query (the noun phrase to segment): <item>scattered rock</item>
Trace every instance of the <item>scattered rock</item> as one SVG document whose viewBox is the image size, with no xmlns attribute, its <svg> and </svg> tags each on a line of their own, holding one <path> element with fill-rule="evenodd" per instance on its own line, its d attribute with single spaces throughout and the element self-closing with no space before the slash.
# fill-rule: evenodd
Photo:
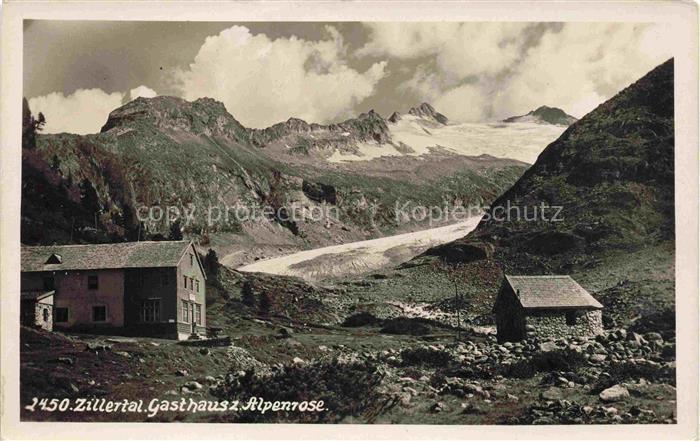
<svg viewBox="0 0 700 441">
<path fill-rule="evenodd" d="M 67 364 L 65 365 L 73 366 L 75 362 L 74 359 L 73 359 L 69 357 L 58 357 L 56 361 L 60 363 Z"/>
<path fill-rule="evenodd" d="M 293 333 L 290 328 L 283 327 L 278 330 L 278 335 L 282 338 L 290 338 L 293 334 Z"/>
<path fill-rule="evenodd" d="M 446 409 L 445 403 L 441 402 L 436 402 L 430 407 L 430 411 L 434 413 L 439 413 L 445 411 Z"/>
<path fill-rule="evenodd" d="M 562 399 L 562 390 L 556 387 L 550 387 L 541 393 L 541 398 L 552 401 L 558 400 Z"/>
<path fill-rule="evenodd" d="M 196 381 L 187 381 L 182 387 L 182 389 L 187 391 L 190 392 L 197 390 L 202 389 L 203 385 Z"/>
<path fill-rule="evenodd" d="M 104 342 L 98 341 L 94 341 L 96 342 L 87 342 L 86 345 L 86 349 L 87 351 L 98 352 L 102 352 L 111 350 L 112 345 L 110 345 Z"/>
<path fill-rule="evenodd" d="M 598 363 L 603 362 L 607 359 L 607 356 L 603 354 L 592 354 L 589 359 L 590 361 Z"/>
</svg>

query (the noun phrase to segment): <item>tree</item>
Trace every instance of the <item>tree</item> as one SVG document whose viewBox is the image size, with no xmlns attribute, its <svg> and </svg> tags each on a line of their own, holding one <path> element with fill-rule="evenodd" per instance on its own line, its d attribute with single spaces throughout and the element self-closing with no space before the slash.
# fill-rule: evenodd
<svg viewBox="0 0 700 441">
<path fill-rule="evenodd" d="M 243 284 L 242 291 L 242 303 L 248 306 L 253 307 L 255 306 L 256 302 L 253 286 L 252 282 L 250 280 L 246 280 Z"/>
<path fill-rule="evenodd" d="M 268 292 L 265 291 L 260 294 L 259 303 L 259 310 L 261 315 L 265 316 L 269 315 L 270 311 L 272 307 L 272 301 L 270 296 Z"/>
<path fill-rule="evenodd" d="M 183 236 L 179 219 L 175 221 L 170 225 L 170 231 L 168 236 L 168 240 L 175 241 L 182 240 Z"/>
<path fill-rule="evenodd" d="M 98 216 L 101 214 L 102 209 L 97 192 L 89 179 L 85 178 L 79 183 L 81 204 L 93 218 L 96 224 Z"/>
<path fill-rule="evenodd" d="M 211 277 L 211 276 L 216 277 L 218 274 L 219 266 L 219 262 L 218 257 L 215 251 L 210 248 L 204 258 L 204 262 L 205 270 L 207 271 L 207 275 Z"/>
<path fill-rule="evenodd" d="M 22 107 L 22 148 L 32 149 L 36 147 L 36 133 L 42 130 L 46 121 L 44 115 L 40 112 L 35 120 L 32 114 L 27 101 L 26 98 L 23 98 Z"/>
</svg>

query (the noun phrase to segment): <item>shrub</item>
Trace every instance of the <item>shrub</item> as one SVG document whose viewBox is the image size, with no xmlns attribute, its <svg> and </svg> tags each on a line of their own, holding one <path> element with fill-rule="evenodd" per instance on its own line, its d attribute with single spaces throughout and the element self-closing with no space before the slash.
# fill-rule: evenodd
<svg viewBox="0 0 700 441">
<path fill-rule="evenodd" d="M 406 349 L 401 352 L 402 361 L 405 366 L 414 365 L 423 365 L 437 367 L 444 367 L 453 359 L 452 355 L 446 351 L 433 349 L 429 347 L 418 347 L 416 348 L 412 348 Z"/>
<path fill-rule="evenodd" d="M 431 329 L 422 319 L 418 318 L 399 317 L 386 321 L 380 331 L 380 332 L 389 334 L 412 335 L 424 335 L 429 333 Z"/>
<path fill-rule="evenodd" d="M 363 311 L 352 315 L 346 318 L 341 326 L 348 327 L 358 327 L 378 324 L 382 321 L 372 314 L 368 312 Z"/>
<path fill-rule="evenodd" d="M 325 410 L 321 412 L 271 411 L 263 414 L 256 412 L 247 412 L 229 415 L 237 422 L 280 422 L 321 423 L 337 423 L 347 416 L 363 416 L 370 422 L 375 414 L 391 402 L 376 390 L 384 375 L 371 362 L 342 363 L 334 359 L 328 362 L 305 365 L 289 365 L 269 375 L 256 375 L 251 369 L 242 377 L 229 376 L 229 381 L 213 392 L 218 398 L 246 402 L 251 397 L 261 397 L 266 400 L 291 401 L 302 401 L 323 400 Z"/>
</svg>

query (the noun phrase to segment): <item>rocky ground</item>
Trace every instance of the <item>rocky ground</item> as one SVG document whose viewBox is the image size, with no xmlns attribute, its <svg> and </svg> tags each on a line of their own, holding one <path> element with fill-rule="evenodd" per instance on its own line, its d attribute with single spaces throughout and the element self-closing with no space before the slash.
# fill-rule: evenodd
<svg viewBox="0 0 700 441">
<path fill-rule="evenodd" d="M 465 424 L 552 424 L 675 423 L 675 337 L 650 331 L 643 335 L 621 329 L 610 330 L 594 339 L 581 338 L 546 340 L 530 337 L 521 342 L 498 344 L 493 335 L 481 328 L 464 330 L 458 340 L 454 331 L 432 323 L 425 335 L 389 334 L 387 330 L 371 324 L 358 327 L 281 326 L 273 320 L 243 319 L 237 325 L 239 332 L 232 344 L 221 347 L 187 346 L 163 340 L 111 338 L 54 334 L 27 329 L 22 329 L 22 402 L 29 405 L 32 397 L 105 397 L 111 399 L 147 399 L 244 400 L 251 396 L 286 400 L 325 399 L 328 410 L 312 417 L 290 411 L 265 414 L 204 412 L 196 414 L 176 412 L 159 413 L 156 420 L 213 421 L 276 421 Z M 33 412 L 23 409 L 23 418 L 34 420 L 110 420 L 114 417 L 105 413 Z M 138 413 L 117 418 L 135 421 L 151 420 Z"/>
</svg>

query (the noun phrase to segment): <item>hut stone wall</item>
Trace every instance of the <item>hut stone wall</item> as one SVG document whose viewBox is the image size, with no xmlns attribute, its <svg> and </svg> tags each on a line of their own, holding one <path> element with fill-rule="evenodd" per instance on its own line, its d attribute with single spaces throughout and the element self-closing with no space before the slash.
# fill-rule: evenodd
<svg viewBox="0 0 700 441">
<path fill-rule="evenodd" d="M 601 310 L 554 310 L 548 311 L 547 310 L 528 313 L 525 320 L 529 331 L 540 337 L 591 337 L 600 334 L 603 330 Z"/>
</svg>

